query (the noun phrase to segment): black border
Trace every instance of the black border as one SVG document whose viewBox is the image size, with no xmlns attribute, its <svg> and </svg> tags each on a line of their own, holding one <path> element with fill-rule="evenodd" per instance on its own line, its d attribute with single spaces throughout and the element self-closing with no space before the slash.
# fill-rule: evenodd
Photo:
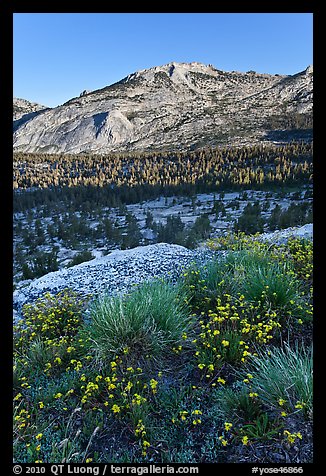
<svg viewBox="0 0 326 476">
<path fill-rule="evenodd" d="M 323 355 L 322 350 L 323 335 L 321 326 L 323 318 L 321 303 L 321 288 L 323 284 L 323 276 L 318 277 L 318 273 L 322 271 L 320 264 L 321 248 L 321 229 L 323 221 L 319 210 L 322 205 L 321 183 L 323 179 L 321 168 L 323 159 L 320 144 L 321 120 L 317 120 L 322 112 L 320 92 L 322 85 L 320 53 L 323 23 L 320 2 L 312 1 L 281 2 L 277 0 L 270 2 L 235 1 L 217 5 L 217 11 L 203 6 L 203 11 L 192 10 L 188 11 L 184 8 L 169 8 L 164 4 L 165 9 L 156 11 L 144 8 L 137 11 L 130 10 L 124 11 L 120 8 L 108 10 L 99 6 L 96 10 L 71 7 L 65 3 L 56 1 L 38 2 L 21 1 L 1 2 L 0 9 L 1 84 L 0 91 L 2 98 L 0 110 L 2 129 L 1 167 L 0 182 L 1 203 L 4 209 L 1 215 L 0 229 L 2 258 L 2 288 L 3 292 L 2 296 L 2 335 L 6 345 L 1 342 L 0 349 L 5 353 L 1 363 L 6 362 L 6 366 L 0 365 L 3 375 L 1 380 L 4 384 L 1 392 L 2 402 L 1 434 L 6 436 L 5 445 L 2 445 L 2 459 L 12 472 L 12 358 L 12 318 L 12 225 L 12 121 L 13 73 L 13 13 L 190 13 L 313 13 L 314 29 L 314 145 L 315 152 L 314 169 L 314 264 L 315 284 L 314 301 L 315 305 L 314 344 L 314 385 L 315 389 L 314 406 L 314 462 L 309 464 L 288 465 L 292 466 L 303 466 L 304 473 L 319 474 L 318 467 L 322 462 L 322 428 L 320 414 L 323 407 L 322 396 L 322 379 L 321 372 Z M 203 474 L 203 470 L 212 469 L 224 470 L 235 469 L 238 474 L 251 474 L 251 468 L 257 466 L 267 468 L 286 466 L 282 464 L 233 464 L 230 468 L 229 464 L 217 463 L 215 464 L 191 464 L 199 467 L 199 474 Z M 50 464 L 44 464 L 46 474 L 50 474 Z M 4 431 L 8 424 L 8 432 Z"/>
</svg>

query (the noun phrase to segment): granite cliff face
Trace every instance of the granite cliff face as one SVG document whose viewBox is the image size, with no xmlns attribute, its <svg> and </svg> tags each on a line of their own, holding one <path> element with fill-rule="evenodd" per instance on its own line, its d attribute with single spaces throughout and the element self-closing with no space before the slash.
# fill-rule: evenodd
<svg viewBox="0 0 326 476">
<path fill-rule="evenodd" d="M 260 74 L 252 71 L 246 73 L 221 71 L 212 66 L 199 63 L 172 63 L 139 71 L 112 85 L 96 91 L 88 92 L 57 107 L 39 112 L 17 126 L 14 132 L 14 150 L 26 152 L 72 153 L 105 153 L 111 151 L 188 148 L 231 142 L 242 144 L 264 139 L 266 132 L 266 120 L 272 116 L 285 117 L 291 114 L 306 114 L 312 111 L 313 71 L 311 66 L 304 71 L 291 76 Z"/>
</svg>

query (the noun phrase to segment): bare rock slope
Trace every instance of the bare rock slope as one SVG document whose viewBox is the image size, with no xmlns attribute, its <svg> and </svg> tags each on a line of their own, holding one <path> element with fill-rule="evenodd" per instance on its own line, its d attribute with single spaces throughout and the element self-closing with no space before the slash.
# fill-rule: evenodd
<svg viewBox="0 0 326 476">
<path fill-rule="evenodd" d="M 262 74 L 251 71 L 246 73 L 221 71 L 212 66 L 199 63 L 172 63 L 139 71 L 112 85 L 99 90 L 85 93 L 55 108 L 42 111 L 16 127 L 13 140 L 15 150 L 26 152 L 69 153 L 106 153 L 112 151 L 142 150 L 163 148 L 168 149 L 217 145 L 232 139 L 233 143 L 249 143 L 264 138 L 267 130 L 266 121 L 271 116 L 286 117 L 290 114 L 304 114 L 312 112 L 313 76 L 312 67 L 292 76 Z"/>
</svg>

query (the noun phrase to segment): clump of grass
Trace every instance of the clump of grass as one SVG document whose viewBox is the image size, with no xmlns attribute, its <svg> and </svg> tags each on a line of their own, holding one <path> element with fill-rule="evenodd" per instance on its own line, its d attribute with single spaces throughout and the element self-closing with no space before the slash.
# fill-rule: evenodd
<svg viewBox="0 0 326 476">
<path fill-rule="evenodd" d="M 183 275 L 183 286 L 189 296 L 189 300 L 192 308 L 195 311 L 207 311 L 223 295 L 227 293 L 231 294 L 235 292 L 235 284 L 232 271 L 225 258 L 217 257 L 204 266 L 192 265 Z"/>
<path fill-rule="evenodd" d="M 266 268 L 270 263 L 270 257 L 264 248 L 257 247 L 257 248 L 241 250 L 230 252 L 225 256 L 225 261 L 229 269 L 233 270 L 233 274 L 234 278 L 240 278 L 249 271 L 258 267 L 258 266 Z"/>
<path fill-rule="evenodd" d="M 235 423 L 242 423 L 254 420 L 262 414 L 262 408 L 261 404 L 249 396 L 248 390 L 243 384 L 239 388 L 225 387 L 221 387 L 217 390 L 213 392 L 213 400 L 214 404 L 210 411 L 222 421 L 231 421 Z"/>
<path fill-rule="evenodd" d="M 281 422 L 276 425 L 274 424 L 276 423 L 274 419 L 270 417 L 268 413 L 263 412 L 258 416 L 251 422 L 243 425 L 238 432 L 238 436 L 242 437 L 242 441 L 245 445 L 244 441 L 243 436 L 250 440 L 263 440 L 267 441 L 273 438 L 278 435 L 283 427 L 283 422 Z"/>
<path fill-rule="evenodd" d="M 53 362 L 56 357 L 58 351 L 58 347 L 51 346 L 46 343 L 39 337 L 32 342 L 29 348 L 26 353 L 26 360 L 27 364 L 31 367 L 37 372 L 41 372 L 45 369 L 48 362 Z"/>
<path fill-rule="evenodd" d="M 272 260 L 270 255 L 265 248 L 257 248 L 230 252 L 227 256 L 215 259 L 203 267 L 193 267 L 183 274 L 184 286 L 190 296 L 190 302 L 194 310 L 206 311 L 212 308 L 223 295 L 229 294 L 233 296 L 239 293 L 243 294 L 248 302 L 264 302 L 268 308 L 287 308 L 291 307 L 290 303 L 298 299 L 302 287 L 293 270 L 291 264 L 276 259 Z"/>
<path fill-rule="evenodd" d="M 98 358 L 102 359 L 123 353 L 127 348 L 129 354 L 138 355 L 145 355 L 149 354 L 156 358 L 173 346 L 181 342 L 182 334 L 188 331 L 190 324 L 189 312 L 186 303 L 186 296 L 180 288 L 168 283 L 160 281 L 155 282 L 142 284 L 131 293 L 123 297 L 113 297 L 103 296 L 93 303 L 90 310 L 92 321 L 87 330 L 91 344 L 94 348 Z"/>
<path fill-rule="evenodd" d="M 300 283 L 289 271 L 288 267 L 284 264 L 283 266 L 278 263 L 271 263 L 267 266 L 260 266 L 249 268 L 243 281 L 242 286 L 243 293 L 248 300 L 255 302 L 267 300 L 273 308 L 288 308 L 291 302 L 298 298 L 300 291 Z"/>
<path fill-rule="evenodd" d="M 290 302 L 298 297 L 301 289 L 301 284 L 294 274 L 291 264 L 286 261 L 282 262 L 272 258 L 265 248 L 258 248 L 229 253 L 225 261 L 233 276 L 234 283 L 239 291 L 244 294 L 245 298 L 249 301 L 253 302 L 266 301 L 274 308 L 288 306 Z"/>
<path fill-rule="evenodd" d="M 286 344 L 282 347 L 273 347 L 267 354 L 260 350 L 247 366 L 247 372 L 251 373 L 253 377 L 250 382 L 252 388 L 270 408 L 284 408 L 291 412 L 302 410 L 307 417 L 311 417 L 312 413 L 313 377 L 313 353 L 312 346 L 309 348 L 297 345 L 293 348 Z"/>
</svg>

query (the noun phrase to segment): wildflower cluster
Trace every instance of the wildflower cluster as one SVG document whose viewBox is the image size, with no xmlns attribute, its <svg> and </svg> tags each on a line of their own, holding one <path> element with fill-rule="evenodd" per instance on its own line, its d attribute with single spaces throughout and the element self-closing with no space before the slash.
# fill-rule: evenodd
<svg viewBox="0 0 326 476">
<path fill-rule="evenodd" d="M 202 416 L 202 411 L 198 409 L 194 409 L 191 414 L 193 419 L 192 422 L 192 423 L 194 426 L 202 423 L 200 416 L 201 414 Z"/>
<path fill-rule="evenodd" d="M 217 298 L 217 305 L 215 309 L 208 311 L 207 316 L 200 316 L 204 318 L 199 321 L 201 331 L 193 342 L 196 346 L 195 356 L 198 362 L 198 368 L 204 371 L 206 378 L 212 379 L 218 370 L 222 367 L 225 362 L 234 363 L 245 363 L 249 357 L 255 353 L 254 350 L 255 344 L 264 344 L 269 343 L 277 330 L 281 328 L 280 323 L 275 319 L 277 314 L 273 311 L 267 311 L 262 315 L 260 305 L 249 304 L 243 300 L 245 296 L 241 295 L 235 300 L 228 294 L 224 294 L 221 298 Z M 207 320 L 205 324 L 205 317 Z"/>
<path fill-rule="evenodd" d="M 139 441 L 141 449 L 141 453 L 144 458 L 147 454 L 147 451 L 150 446 L 150 443 L 145 439 L 146 437 L 147 432 L 144 424 L 142 419 L 138 419 L 138 420 L 134 433 L 136 437 Z"/>
<path fill-rule="evenodd" d="M 67 289 L 62 291 L 55 295 L 47 293 L 32 304 L 25 304 L 22 311 L 24 318 L 14 327 L 14 331 L 19 334 L 17 347 L 27 346 L 38 337 L 40 337 L 48 342 L 52 342 L 59 338 L 66 336 L 70 338 L 75 335 L 82 322 L 82 311 L 86 303 L 87 299 L 75 292 Z"/>
<path fill-rule="evenodd" d="M 266 249 L 267 245 L 260 242 L 255 238 L 259 236 L 259 233 L 250 236 L 241 231 L 236 233 L 228 233 L 217 238 L 207 240 L 207 245 L 210 249 L 215 250 L 222 250 L 239 251 L 245 249 Z"/>
<path fill-rule="evenodd" d="M 230 442 L 233 437 L 232 431 L 233 423 L 229 422 L 224 422 L 222 429 L 222 434 L 218 437 L 219 443 L 223 446 L 221 447 L 226 447 Z"/>
<path fill-rule="evenodd" d="M 313 245 L 312 241 L 295 239 L 292 238 L 288 241 L 287 248 L 289 254 L 292 260 L 297 276 L 305 281 L 310 282 L 312 281 L 313 271 Z"/>
<path fill-rule="evenodd" d="M 19 430 L 24 429 L 28 426 L 30 421 L 31 415 L 25 408 L 21 408 L 17 407 L 14 409 L 16 410 L 16 414 L 14 417 L 14 422 L 16 423 Z"/>
<path fill-rule="evenodd" d="M 283 433 L 287 443 L 288 443 L 291 445 L 295 443 L 297 439 L 302 440 L 302 435 L 300 432 L 296 432 L 292 433 L 285 429 Z"/>
<path fill-rule="evenodd" d="M 53 296 L 49 293 L 47 293 L 33 304 L 26 304 L 23 308 L 23 314 L 24 318 L 14 327 L 14 356 L 16 359 L 16 367 L 26 366 L 28 368 L 34 361 L 41 372 L 48 376 L 59 372 L 69 364 L 72 364 L 76 370 L 80 370 L 82 363 L 71 358 L 79 346 L 81 349 L 84 345 L 83 341 L 75 343 L 74 340 L 83 322 L 82 313 L 86 302 L 86 298 L 82 298 L 75 292 L 69 290 L 65 290 Z"/>
<path fill-rule="evenodd" d="M 109 362 L 108 368 L 100 374 L 94 375 L 91 380 L 86 379 L 84 374 L 80 377 L 83 384 L 80 388 L 81 390 L 81 402 L 85 408 L 96 409 L 100 408 L 105 411 L 108 411 L 113 417 L 125 422 L 137 422 L 134 432 L 135 435 L 144 439 L 146 432 L 143 422 L 149 411 L 149 403 L 154 397 L 158 390 L 159 382 L 163 372 L 159 372 L 156 379 L 152 378 L 148 379 L 144 373 L 142 368 L 131 366 L 126 360 L 123 353 L 121 356 L 117 356 Z M 142 443 L 142 453 L 144 457 L 147 449 L 145 439 Z"/>
<path fill-rule="evenodd" d="M 173 424 L 182 424 L 185 428 L 185 426 L 189 427 L 191 425 L 193 428 L 197 426 L 202 424 L 202 417 L 203 413 L 200 409 L 196 408 L 193 410 L 180 410 L 173 416 L 171 420 Z"/>
</svg>

